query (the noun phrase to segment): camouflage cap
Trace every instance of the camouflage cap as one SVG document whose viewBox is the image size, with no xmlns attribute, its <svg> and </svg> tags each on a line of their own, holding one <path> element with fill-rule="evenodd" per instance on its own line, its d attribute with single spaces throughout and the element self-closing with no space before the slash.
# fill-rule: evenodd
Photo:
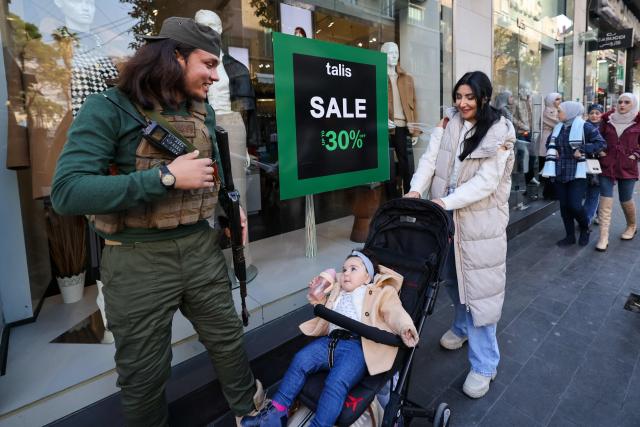
<svg viewBox="0 0 640 427">
<path fill-rule="evenodd" d="M 182 17 L 170 17 L 164 20 L 160 31 L 157 36 L 143 36 L 148 42 L 169 39 L 203 50 L 218 56 L 220 55 L 221 38 L 219 33 L 218 33 L 208 26 L 197 23 L 194 19 Z"/>
</svg>

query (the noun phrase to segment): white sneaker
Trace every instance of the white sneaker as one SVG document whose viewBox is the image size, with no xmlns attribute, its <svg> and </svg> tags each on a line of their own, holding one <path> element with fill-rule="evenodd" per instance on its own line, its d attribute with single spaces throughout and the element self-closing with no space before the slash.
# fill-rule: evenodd
<svg viewBox="0 0 640 427">
<path fill-rule="evenodd" d="M 491 377 L 487 377 L 475 372 L 471 369 L 463 385 L 463 392 L 468 396 L 472 398 L 480 398 L 484 396 L 489 390 L 490 386 L 490 382 L 496 378 L 496 372 Z"/>
<path fill-rule="evenodd" d="M 440 339 L 440 345 L 444 348 L 450 350 L 455 350 L 461 348 L 463 344 L 467 341 L 467 337 L 460 337 L 455 334 L 450 328 Z"/>
<path fill-rule="evenodd" d="M 534 176 L 530 181 L 530 183 L 536 186 L 540 185 L 540 183 Z"/>
</svg>

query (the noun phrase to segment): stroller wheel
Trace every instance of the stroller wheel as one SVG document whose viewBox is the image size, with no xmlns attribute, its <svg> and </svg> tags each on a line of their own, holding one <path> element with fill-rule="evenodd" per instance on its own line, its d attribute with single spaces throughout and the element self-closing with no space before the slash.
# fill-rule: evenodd
<svg viewBox="0 0 640 427">
<path fill-rule="evenodd" d="M 434 427 L 448 427 L 451 415 L 451 410 L 447 403 L 440 403 L 437 408 L 435 412 L 433 424 Z"/>
</svg>

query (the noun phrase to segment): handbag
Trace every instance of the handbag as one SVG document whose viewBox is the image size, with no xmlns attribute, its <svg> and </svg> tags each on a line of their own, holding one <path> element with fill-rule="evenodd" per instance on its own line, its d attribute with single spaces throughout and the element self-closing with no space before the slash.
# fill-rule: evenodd
<svg viewBox="0 0 640 427">
<path fill-rule="evenodd" d="M 596 175 L 603 173 L 602 172 L 599 160 L 594 158 L 587 158 L 586 161 L 586 172 L 587 174 Z"/>
</svg>

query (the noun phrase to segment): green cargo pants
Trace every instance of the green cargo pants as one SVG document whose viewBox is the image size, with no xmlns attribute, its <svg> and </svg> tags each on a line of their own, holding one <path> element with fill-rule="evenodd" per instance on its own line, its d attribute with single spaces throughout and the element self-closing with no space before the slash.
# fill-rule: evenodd
<svg viewBox="0 0 640 427">
<path fill-rule="evenodd" d="M 212 228 L 174 240 L 106 246 L 103 252 L 101 278 L 104 284 L 106 315 L 115 339 L 116 350 L 115 361 L 125 418 L 127 426 L 164 426 L 168 424 L 168 411 L 165 395 L 165 385 L 171 371 L 171 324 L 175 312 L 178 308 L 193 325 L 212 360 L 226 399 L 235 415 L 244 415 L 253 410 L 253 396 L 256 391 L 255 382 L 243 344 L 243 329 L 233 303 L 225 260 L 218 243 L 218 232 Z"/>
</svg>

